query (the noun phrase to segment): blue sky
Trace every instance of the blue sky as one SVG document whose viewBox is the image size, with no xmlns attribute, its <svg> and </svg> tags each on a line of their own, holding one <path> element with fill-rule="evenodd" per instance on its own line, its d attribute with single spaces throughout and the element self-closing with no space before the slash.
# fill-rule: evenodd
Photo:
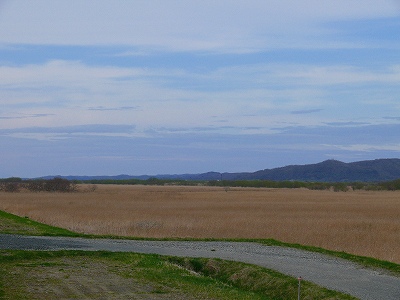
<svg viewBox="0 0 400 300">
<path fill-rule="evenodd" d="M 192 1 L 172 0 L 126 1 L 0 0 L 0 177 L 32 177 L 48 175 L 84 175 L 149 174 L 253 171 L 293 164 L 308 164 L 333 159 L 349 162 L 368 159 L 400 158 L 400 0 L 342 0 L 300 0 Z"/>
</svg>

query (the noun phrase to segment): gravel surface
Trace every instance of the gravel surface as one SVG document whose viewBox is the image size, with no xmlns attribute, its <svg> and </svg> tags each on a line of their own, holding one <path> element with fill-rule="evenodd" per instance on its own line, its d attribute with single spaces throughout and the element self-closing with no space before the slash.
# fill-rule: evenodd
<svg viewBox="0 0 400 300">
<path fill-rule="evenodd" d="M 300 276 L 305 280 L 313 282 L 321 286 L 346 293 L 362 299 L 371 300 L 400 300 L 400 278 L 381 271 L 367 269 L 345 260 L 311 252 L 290 248 L 263 245 L 255 243 L 229 242 L 201 242 L 179 241 L 147 241 L 75 238 L 59 237 L 41 237 L 10 235 L 0 234 L 0 249 L 41 250 L 51 251 L 56 250 L 80 250 L 91 251 L 102 250 L 120 252 L 152 253 L 156 254 L 189 257 L 195 257 L 218 258 L 243 262 L 257 265 L 296 277 Z"/>
</svg>

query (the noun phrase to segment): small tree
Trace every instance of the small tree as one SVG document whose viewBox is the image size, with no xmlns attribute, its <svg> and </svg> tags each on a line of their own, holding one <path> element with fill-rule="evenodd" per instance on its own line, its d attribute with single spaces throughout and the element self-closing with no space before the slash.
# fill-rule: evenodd
<svg viewBox="0 0 400 300">
<path fill-rule="evenodd" d="M 36 192 L 40 192 L 45 191 L 45 181 L 43 180 L 30 180 L 26 182 L 25 186 L 29 191 Z"/>
</svg>

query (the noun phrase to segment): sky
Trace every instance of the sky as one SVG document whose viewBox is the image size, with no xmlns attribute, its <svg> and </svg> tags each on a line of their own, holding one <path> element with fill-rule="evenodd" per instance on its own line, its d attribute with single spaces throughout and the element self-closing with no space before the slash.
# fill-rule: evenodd
<svg viewBox="0 0 400 300">
<path fill-rule="evenodd" d="M 332 159 L 348 162 L 384 158 L 400 158 L 400 0 L 236 0 L 112 0 L 34 0 L 0 0 L 0 178 L 15 176 L 24 178 L 51 175 L 145 175 L 215 172 L 249 172 L 296 164 L 310 164 Z"/>
</svg>

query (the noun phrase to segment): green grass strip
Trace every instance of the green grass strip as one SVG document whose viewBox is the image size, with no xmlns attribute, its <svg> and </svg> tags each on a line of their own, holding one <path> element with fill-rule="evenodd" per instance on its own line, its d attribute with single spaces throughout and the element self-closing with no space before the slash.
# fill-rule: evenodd
<svg viewBox="0 0 400 300">
<path fill-rule="evenodd" d="M 83 235 L 61 228 L 51 226 L 31 220 L 27 217 L 23 218 L 0 210 L 0 232 L 7 234 L 32 235 L 55 236 L 69 236 L 74 237 L 81 236 Z"/>
</svg>

